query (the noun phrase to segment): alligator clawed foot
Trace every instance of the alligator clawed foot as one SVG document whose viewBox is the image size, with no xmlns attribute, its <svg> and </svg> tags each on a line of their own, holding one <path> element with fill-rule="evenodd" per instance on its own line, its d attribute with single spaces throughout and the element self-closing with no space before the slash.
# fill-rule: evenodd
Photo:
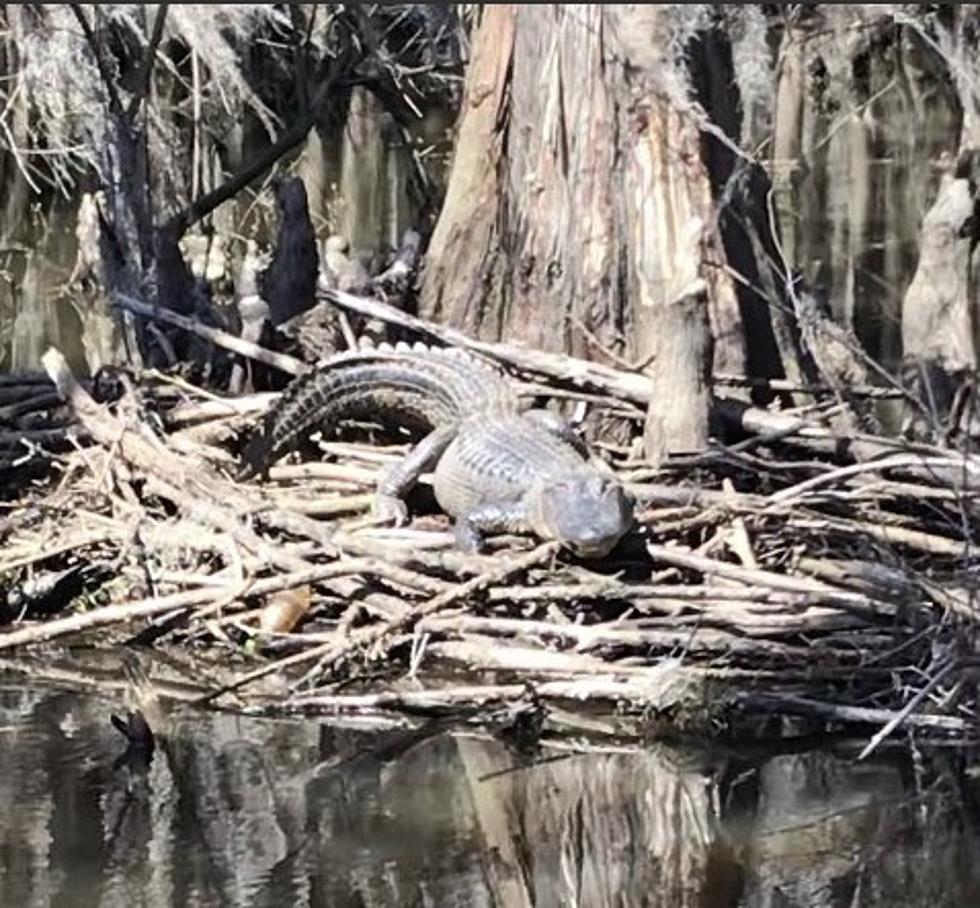
<svg viewBox="0 0 980 908">
<path fill-rule="evenodd" d="M 405 502 L 393 496 L 378 494 L 374 500 L 372 510 L 374 516 L 381 521 L 392 524 L 396 527 L 400 527 L 407 523 L 408 517 L 408 511 Z"/>
<path fill-rule="evenodd" d="M 458 520 L 453 527 L 453 534 L 456 546 L 461 551 L 468 554 L 478 554 L 482 552 L 484 547 L 484 541 L 483 536 L 473 524 L 465 520 Z"/>
</svg>

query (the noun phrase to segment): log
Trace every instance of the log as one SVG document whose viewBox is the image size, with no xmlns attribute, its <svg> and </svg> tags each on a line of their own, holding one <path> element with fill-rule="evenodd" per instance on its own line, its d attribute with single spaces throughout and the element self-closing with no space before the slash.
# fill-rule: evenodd
<svg viewBox="0 0 980 908">
<path fill-rule="evenodd" d="M 342 308 L 370 318 L 375 318 L 434 338 L 445 344 L 459 346 L 491 357 L 506 365 L 600 393 L 621 397 L 630 402 L 645 406 L 650 398 L 653 387 L 648 377 L 617 370 L 586 360 L 565 355 L 528 349 L 513 344 L 497 343 L 473 340 L 460 332 L 408 314 L 379 301 L 356 296 L 336 289 L 318 288 L 318 296 Z"/>
<path fill-rule="evenodd" d="M 325 694 L 295 695 L 286 702 L 288 708 L 334 712 L 355 712 L 392 709 L 434 713 L 457 711 L 464 706 L 487 706 L 497 703 L 524 700 L 528 693 L 528 684 L 500 684 L 496 685 L 469 685 L 445 688 L 431 688 L 415 691 L 388 691 L 372 694 Z M 571 680 L 552 680 L 534 683 L 532 688 L 535 696 L 548 701 L 573 701 L 579 703 L 598 701 L 622 702 L 634 708 L 649 707 L 662 710 L 677 704 L 679 696 L 690 680 L 697 684 L 698 672 L 681 666 L 675 660 L 668 660 L 658 666 L 622 679 L 610 677 L 594 677 Z"/>
<path fill-rule="evenodd" d="M 8 422 L 19 416 L 37 410 L 46 409 L 61 403 L 61 399 L 55 390 L 42 390 L 0 407 L 0 422 Z"/>
</svg>

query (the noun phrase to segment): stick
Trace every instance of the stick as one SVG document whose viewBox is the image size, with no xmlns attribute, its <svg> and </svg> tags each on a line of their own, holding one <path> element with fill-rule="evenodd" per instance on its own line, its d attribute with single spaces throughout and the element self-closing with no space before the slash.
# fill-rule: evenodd
<svg viewBox="0 0 980 908">
<path fill-rule="evenodd" d="M 563 675 L 569 678 L 587 676 L 626 677 L 633 675 L 642 675 L 649 671 L 649 666 L 623 664 L 575 652 L 555 651 L 539 647 L 514 645 L 500 646 L 488 637 L 480 635 L 467 635 L 463 639 L 428 644 L 427 651 L 431 656 L 480 670 L 515 672 L 524 678 L 553 675 Z M 424 621 L 418 630 L 423 631 L 430 628 Z"/>
<path fill-rule="evenodd" d="M 813 717 L 837 719 L 841 721 L 879 725 L 884 725 L 894 720 L 899 714 L 893 710 L 850 706 L 841 704 L 827 703 L 790 695 L 752 694 L 743 701 L 750 706 L 767 712 L 786 713 Z M 964 720 L 953 716 L 922 714 L 912 714 L 903 718 L 907 725 L 921 728 L 963 733 L 969 731 L 971 726 Z"/>
<path fill-rule="evenodd" d="M 927 458 L 914 454 L 898 454 L 878 460 L 872 460 L 850 465 L 816 476 L 774 493 L 769 497 L 772 505 L 785 504 L 815 488 L 866 472 L 902 468 L 917 468 L 925 470 L 940 469 L 961 470 L 963 480 L 967 479 L 966 474 L 977 471 L 977 463 L 962 456 L 957 458 L 951 451 L 950 456 L 937 458 Z M 976 486 L 977 479 L 965 483 L 969 486 Z"/>
<path fill-rule="evenodd" d="M 599 579 L 575 584 L 543 584 L 532 586 L 516 586 L 498 587 L 488 592 L 488 602 L 518 602 L 565 601 L 578 602 L 594 598 L 610 601 L 621 599 L 631 602 L 655 602 L 661 600 L 684 601 L 689 608 L 700 609 L 706 601 L 749 601 L 758 605 L 770 604 L 781 609 L 791 609 L 795 614 L 798 609 L 827 602 L 828 594 L 826 590 L 778 590 L 766 585 L 742 586 L 727 586 L 707 584 L 630 584 L 608 579 Z"/>
<path fill-rule="evenodd" d="M 844 518 L 826 517 L 819 515 L 812 518 L 798 518 L 792 515 L 787 522 L 791 526 L 812 529 L 835 529 L 850 535 L 863 533 L 887 545 L 901 545 L 931 554 L 962 558 L 967 557 L 974 548 L 969 541 L 962 542 L 922 531 L 899 527 Z"/>
<path fill-rule="evenodd" d="M 374 487 L 383 472 L 379 470 L 365 469 L 353 466 L 325 463 L 305 463 L 301 464 L 285 464 L 271 467 L 269 471 L 269 479 L 273 481 L 293 481 L 330 480 L 348 482 L 360 486 Z"/>
<path fill-rule="evenodd" d="M 558 543 L 548 542 L 526 554 L 469 581 L 464 582 L 393 619 L 357 632 L 345 641 L 324 644 L 275 662 L 242 676 L 230 684 L 202 698 L 202 702 L 208 702 L 224 694 L 252 683 L 272 673 L 315 659 L 320 659 L 318 668 L 325 667 L 338 660 L 368 646 L 378 643 L 385 637 L 411 627 L 419 620 L 434 614 L 486 588 L 525 570 L 553 556 L 559 549 Z"/>
<path fill-rule="evenodd" d="M 774 379 L 758 378 L 722 373 L 713 373 L 713 382 L 718 385 L 724 385 L 765 388 L 776 391 L 798 392 L 806 394 L 831 393 L 834 389 L 828 385 L 812 384 L 802 384 L 784 379 Z M 891 388 L 857 385 L 848 387 L 847 393 L 856 397 L 864 397 L 876 399 L 901 399 L 905 397 L 901 391 Z"/>
<path fill-rule="evenodd" d="M 314 517 L 334 517 L 340 515 L 363 513 L 371 509 L 375 496 L 368 493 L 348 495 L 336 495 L 310 498 L 304 493 L 303 497 L 296 496 L 290 497 L 275 497 L 276 503 L 294 513 Z"/>
<path fill-rule="evenodd" d="M 904 721 L 910 716 L 915 709 L 938 685 L 954 666 L 956 662 L 952 661 L 939 670 L 917 694 L 880 730 L 872 738 L 858 756 L 856 760 L 860 761 L 871 755 L 884 740 Z"/>
<path fill-rule="evenodd" d="M 55 390 L 38 392 L 32 396 L 10 403 L 0 407 L 0 423 L 35 410 L 47 408 L 61 403 L 61 398 Z"/>
<path fill-rule="evenodd" d="M 752 585 L 765 585 L 774 589 L 795 592 L 817 592 L 826 594 L 827 602 L 871 616 L 880 617 L 894 617 L 897 613 L 896 607 L 861 594 L 844 591 L 809 579 L 787 576 L 763 570 L 753 570 L 698 555 L 692 552 L 648 543 L 646 547 L 648 552 L 655 560 L 696 571 L 706 575 L 725 578 Z"/>
<path fill-rule="evenodd" d="M 503 684 L 499 685 L 466 685 L 447 688 L 433 688 L 414 691 L 386 691 L 374 694 L 350 695 L 336 695 L 320 694 L 295 696 L 286 701 L 287 708 L 321 710 L 327 712 L 340 712 L 388 709 L 439 713 L 458 709 L 462 706 L 479 706 L 526 699 L 528 692 L 527 684 Z M 697 674 L 696 670 L 682 667 L 673 662 L 669 662 L 626 679 L 602 677 L 539 682 L 533 685 L 533 693 L 542 699 L 584 702 L 603 700 L 629 703 L 635 707 L 648 706 L 663 708 L 665 687 L 673 675 L 680 677 L 684 673 Z"/>
<path fill-rule="evenodd" d="M 405 313 L 387 304 L 334 289 L 318 288 L 317 296 L 343 308 L 434 337 L 447 344 L 459 346 L 479 352 L 515 367 L 625 398 L 633 403 L 646 405 L 652 392 L 652 384 L 646 377 L 621 371 L 570 356 L 522 348 L 515 345 L 472 340 L 460 332 Z"/>
<path fill-rule="evenodd" d="M 602 646 L 665 650 L 683 646 L 688 653 L 717 652 L 756 657 L 763 655 L 798 660 L 805 658 L 806 648 L 762 639 L 747 639 L 741 635 L 714 628 L 688 627 L 672 630 L 654 630 L 619 628 L 602 625 L 563 624 L 512 618 L 489 618 L 464 615 L 423 619 L 418 630 L 444 633 L 475 634 L 525 639 L 536 636 L 573 640 L 577 650 L 587 650 Z M 575 657 L 590 660 L 580 664 L 567 660 L 568 654 L 544 652 L 540 658 L 527 663 L 526 650 L 515 651 L 514 647 L 496 647 L 472 643 L 429 644 L 433 652 L 449 656 L 459 661 L 468 661 L 483 668 L 528 670 L 597 671 L 596 665 L 603 666 L 605 671 L 620 672 L 613 664 L 589 657 Z M 637 670 L 638 666 L 621 666 L 624 673 Z"/>
<path fill-rule="evenodd" d="M 50 380 L 44 372 L 31 370 L 29 371 L 20 370 L 20 371 L 9 372 L 0 374 L 0 387 L 6 387 L 20 385 L 50 385 Z"/>
<path fill-rule="evenodd" d="M 221 596 L 214 588 L 203 588 L 135 602 L 104 606 L 95 610 L 0 634 L 0 650 L 50 641 L 74 633 L 160 614 L 176 609 L 206 605 Z M 366 569 L 361 559 L 350 559 L 297 572 L 284 574 L 256 581 L 239 592 L 234 598 L 260 596 L 299 586 L 320 582 L 326 579 L 358 573 Z"/>
<path fill-rule="evenodd" d="M 239 397 L 227 397 L 201 402 L 181 403 L 169 410 L 164 417 L 167 428 L 179 428 L 210 420 L 217 420 L 239 416 L 261 416 L 282 396 L 277 392 L 260 392 Z"/>
<path fill-rule="evenodd" d="M 204 325 L 192 319 L 162 307 L 155 307 L 121 292 L 115 292 L 112 297 L 114 305 L 141 317 L 174 325 L 226 349 L 266 364 L 294 376 L 302 375 L 309 370 L 309 366 L 297 359 L 288 355 L 272 351 L 224 331 Z"/>
</svg>

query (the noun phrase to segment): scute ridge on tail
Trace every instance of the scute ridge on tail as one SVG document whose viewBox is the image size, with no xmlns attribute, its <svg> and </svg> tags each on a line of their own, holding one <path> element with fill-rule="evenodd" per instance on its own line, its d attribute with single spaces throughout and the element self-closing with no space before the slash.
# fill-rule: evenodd
<svg viewBox="0 0 980 908">
<path fill-rule="evenodd" d="M 330 358 L 291 382 L 264 420 L 262 427 L 247 443 L 242 452 L 243 465 L 238 475 L 241 480 L 263 473 L 297 441 L 301 434 L 319 424 L 329 424 L 354 416 L 388 416 L 436 426 L 446 424 L 476 410 L 510 412 L 518 409 L 518 402 L 504 372 L 488 360 L 457 351 L 420 345 L 396 347 L 383 343 L 372 349 L 352 350 Z"/>
</svg>

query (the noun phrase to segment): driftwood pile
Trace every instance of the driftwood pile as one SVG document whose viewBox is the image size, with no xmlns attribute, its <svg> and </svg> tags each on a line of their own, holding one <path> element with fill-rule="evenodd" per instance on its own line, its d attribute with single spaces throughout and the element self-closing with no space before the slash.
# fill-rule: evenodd
<svg viewBox="0 0 980 908">
<path fill-rule="evenodd" d="M 100 404 L 53 349 L 44 358 L 45 375 L 0 376 L 0 455 L 4 501 L 0 515 L 0 651 L 55 645 L 127 642 L 199 652 L 203 663 L 223 665 L 221 681 L 202 685 L 199 699 L 239 708 L 332 713 L 533 717 L 626 736 L 673 728 L 715 733 L 740 722 L 789 716 L 880 727 L 868 750 L 900 727 L 922 734 L 967 738 L 974 730 L 973 640 L 977 579 L 971 539 L 979 525 L 980 456 L 873 436 L 837 437 L 830 418 L 840 404 L 832 399 L 778 412 L 719 398 L 717 416 L 743 439 L 653 466 L 628 445 L 596 444 L 637 499 L 638 529 L 603 563 L 578 561 L 552 544 L 519 537 L 493 539 L 486 555 L 465 555 L 453 549 L 447 521 L 433 507 L 403 530 L 381 527 L 370 517 L 371 492 L 380 472 L 408 448 L 320 438 L 321 462 L 280 462 L 266 483 L 231 480 L 241 437 L 276 400 L 275 393 L 225 398 L 162 375 L 124 376 L 115 403 Z M 526 392 L 642 428 L 649 385 L 644 375 L 512 346 L 475 342 L 379 303 L 327 290 L 330 302 L 360 316 L 381 319 L 402 337 L 469 346 L 506 364 Z M 259 356 L 245 341 L 181 321 L 241 354 Z M 298 374 L 308 366 L 271 355 L 266 361 Z M 138 301 L 120 301 L 140 315 Z"/>
</svg>

